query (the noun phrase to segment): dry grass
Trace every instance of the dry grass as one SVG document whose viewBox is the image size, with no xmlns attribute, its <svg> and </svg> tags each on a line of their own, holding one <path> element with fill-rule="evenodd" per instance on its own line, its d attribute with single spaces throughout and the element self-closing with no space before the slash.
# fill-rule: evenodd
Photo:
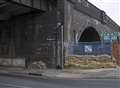
<svg viewBox="0 0 120 88">
<path fill-rule="evenodd" d="M 29 67 L 29 68 L 34 69 L 46 69 L 47 68 L 46 64 L 42 61 L 36 61 L 32 63 L 31 63 Z"/>
<path fill-rule="evenodd" d="M 69 69 L 70 68 L 86 69 L 93 69 L 108 68 L 115 68 L 116 66 L 112 61 L 111 57 L 110 56 L 106 56 L 104 55 L 102 56 L 70 56 L 66 58 L 65 64 L 65 68 Z"/>
</svg>

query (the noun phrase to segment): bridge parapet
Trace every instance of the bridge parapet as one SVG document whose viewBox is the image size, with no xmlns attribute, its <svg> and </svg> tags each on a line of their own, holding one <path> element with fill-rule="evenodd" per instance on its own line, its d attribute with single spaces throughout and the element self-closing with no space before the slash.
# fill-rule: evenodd
<svg viewBox="0 0 120 88">
<path fill-rule="evenodd" d="M 55 8 L 56 4 L 56 0 L 1 0 L 0 3 L 3 2 L 6 4 L 7 3 L 13 3 L 18 4 L 24 6 L 29 7 L 43 11 L 47 11 Z"/>
<path fill-rule="evenodd" d="M 113 21 L 108 15 L 104 13 L 103 16 L 103 23 L 114 29 L 117 29 L 115 30 L 120 31 L 120 26 Z"/>
<path fill-rule="evenodd" d="M 37 9 L 43 10 L 43 11 L 47 10 L 47 0 L 11 0 L 12 2 L 16 2 L 16 3 L 24 5 Z"/>
<path fill-rule="evenodd" d="M 67 0 L 74 4 L 74 8 L 87 15 L 101 22 L 102 23 L 107 25 L 112 28 L 116 30 L 119 30 L 120 29 L 119 25 L 114 22 L 105 12 L 101 10 L 97 7 L 95 6 L 87 0 Z"/>
<path fill-rule="evenodd" d="M 98 20 L 101 21 L 101 10 L 86 0 L 75 0 L 77 1 L 73 0 L 67 0 L 74 4 L 74 8 L 80 11 L 81 12 L 83 12 L 85 14 Z M 93 15 L 93 13 L 94 13 L 94 14 Z"/>
</svg>

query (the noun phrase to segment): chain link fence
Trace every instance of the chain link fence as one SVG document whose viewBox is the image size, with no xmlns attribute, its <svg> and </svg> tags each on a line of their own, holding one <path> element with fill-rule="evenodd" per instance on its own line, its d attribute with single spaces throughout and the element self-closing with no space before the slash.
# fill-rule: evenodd
<svg viewBox="0 0 120 88">
<path fill-rule="evenodd" d="M 80 42 L 78 43 L 69 43 L 66 49 L 67 49 L 67 54 L 70 55 L 102 55 L 106 54 L 107 55 L 111 55 L 112 53 L 112 43 L 110 42 Z"/>
<path fill-rule="evenodd" d="M 111 68 L 115 67 L 115 63 L 113 63 L 112 58 L 112 42 L 80 42 L 78 43 L 71 43 L 67 44 L 66 48 L 65 63 L 65 68 L 75 68 L 90 69 L 107 68 Z"/>
</svg>

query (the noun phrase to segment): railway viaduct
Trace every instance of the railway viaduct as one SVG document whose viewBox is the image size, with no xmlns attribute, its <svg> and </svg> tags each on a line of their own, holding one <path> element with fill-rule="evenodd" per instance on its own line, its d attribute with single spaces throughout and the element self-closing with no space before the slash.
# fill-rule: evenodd
<svg viewBox="0 0 120 88">
<path fill-rule="evenodd" d="M 120 27 L 103 11 L 98 8 L 92 4 L 87 0 L 0 0 L 0 57 L 1 57 L 0 61 L 0 65 L 15 66 L 24 66 L 28 67 L 31 62 L 37 61 L 41 60 L 46 63 L 49 68 L 54 68 L 57 66 L 63 67 L 64 63 L 64 58 L 67 51 L 65 53 L 65 48 L 69 43 L 74 42 L 86 42 L 101 41 L 100 33 L 105 32 L 111 33 L 114 32 L 118 32 L 120 31 Z"/>
</svg>

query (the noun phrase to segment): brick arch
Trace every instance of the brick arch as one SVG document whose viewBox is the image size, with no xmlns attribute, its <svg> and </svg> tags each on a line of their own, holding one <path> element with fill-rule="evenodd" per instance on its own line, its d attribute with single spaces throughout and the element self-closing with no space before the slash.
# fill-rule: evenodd
<svg viewBox="0 0 120 88">
<path fill-rule="evenodd" d="M 79 42 L 92 42 L 101 41 L 99 34 L 95 28 L 91 27 L 87 27 L 82 33 L 78 41 Z"/>
</svg>

